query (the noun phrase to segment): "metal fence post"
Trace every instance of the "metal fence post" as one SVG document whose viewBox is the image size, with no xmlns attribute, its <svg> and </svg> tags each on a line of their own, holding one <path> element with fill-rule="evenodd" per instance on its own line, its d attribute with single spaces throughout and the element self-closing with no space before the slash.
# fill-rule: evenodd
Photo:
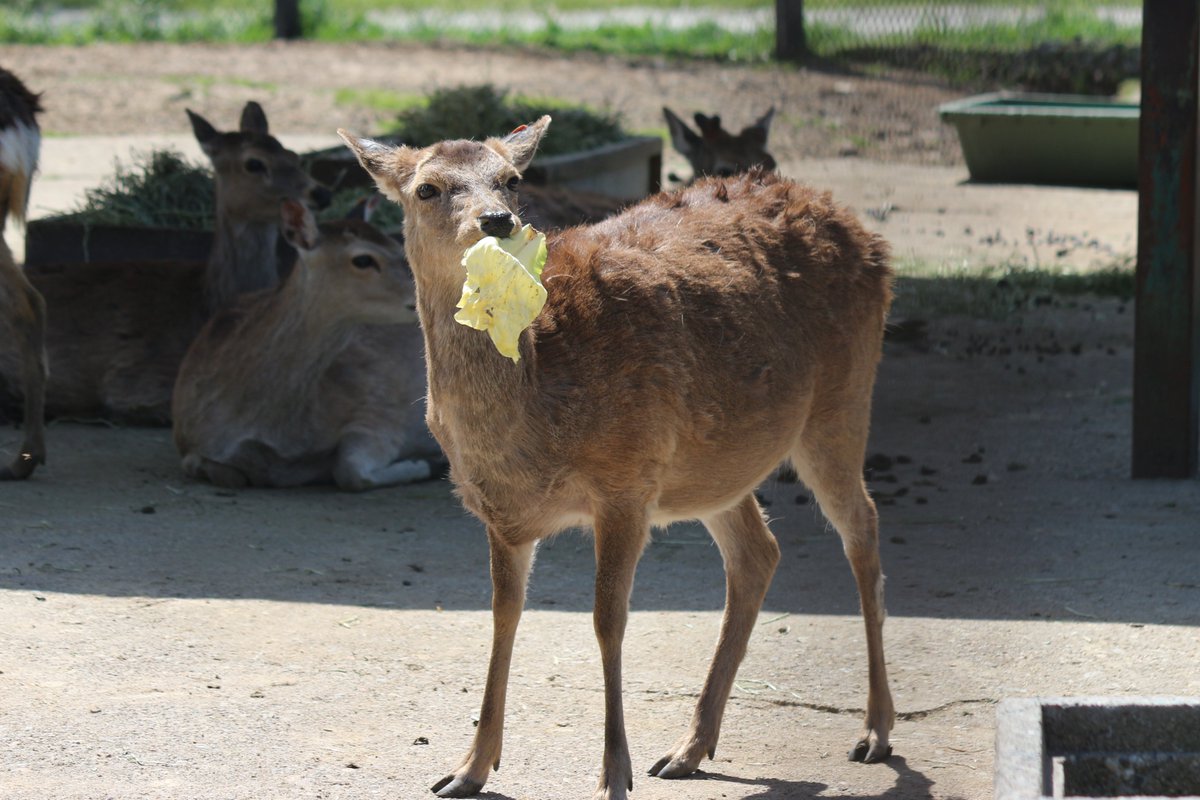
<svg viewBox="0 0 1200 800">
<path fill-rule="evenodd" d="M 1200 444 L 1200 270 L 1197 266 L 1200 207 L 1197 203 L 1198 153 L 1198 55 L 1200 51 L 1200 5 L 1193 0 L 1145 0 L 1143 7 L 1142 80 L 1139 169 L 1139 216 L 1134 371 L 1132 475 L 1136 478 L 1184 478 L 1196 474 Z"/>
<path fill-rule="evenodd" d="M 781 60 L 801 61 L 807 56 L 807 49 L 803 13 L 803 0 L 775 0 L 776 20 L 776 57 Z"/>
</svg>

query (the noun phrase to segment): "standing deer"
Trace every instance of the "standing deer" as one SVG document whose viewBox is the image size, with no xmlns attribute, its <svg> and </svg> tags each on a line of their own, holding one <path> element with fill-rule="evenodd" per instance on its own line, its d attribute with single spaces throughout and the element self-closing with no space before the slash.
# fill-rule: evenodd
<svg viewBox="0 0 1200 800">
<path fill-rule="evenodd" d="M 186 474 L 224 486 L 291 486 L 332 481 L 344 490 L 360 490 L 430 478 L 433 472 L 429 459 L 441 456 L 424 423 L 424 372 L 421 334 L 416 325 L 414 286 L 401 245 L 363 220 L 316 224 L 308 210 L 289 200 L 283 206 L 285 236 L 300 254 L 295 267 L 278 289 L 251 294 L 211 319 L 196 337 L 181 366 L 173 397 L 174 436 Z"/>
<path fill-rule="evenodd" d="M 736 136 L 723 129 L 720 116 L 697 113 L 693 116 L 700 133 L 694 131 L 668 108 L 663 107 L 672 142 L 677 151 L 687 158 L 693 169 L 692 181 L 705 176 L 719 176 L 726 177 L 745 172 L 755 167 L 773 171 L 777 163 L 766 149 L 769 130 L 775 111 L 773 106 L 752 125 L 744 128 Z"/>
<path fill-rule="evenodd" d="M 459 766 L 432 787 L 443 798 L 477 794 L 500 760 L 505 699 L 512 649 L 537 542 L 566 528 L 587 524 L 594 532 L 596 566 L 594 620 L 604 675 L 605 747 L 596 800 L 623 800 L 633 783 L 621 697 L 621 649 L 635 569 L 653 526 L 697 518 L 703 521 L 724 556 L 728 596 L 716 651 L 689 729 L 648 772 L 663 779 L 689 775 L 715 750 L 723 709 L 780 554 L 752 491 L 783 460 L 790 459 L 841 536 L 858 587 L 866 630 L 869 682 L 865 729 L 850 753 L 853 760 L 873 762 L 887 758 L 894 715 L 883 653 L 883 584 L 878 551 L 877 512 L 862 479 L 873 385 L 891 293 L 887 245 L 828 197 L 761 170 L 731 179 L 705 179 L 680 193 L 656 195 L 604 222 L 551 235 L 542 279 L 549 299 L 521 339 L 518 363 L 498 354 L 485 334 L 453 321 L 464 278 L 463 251 L 486 235 L 508 236 L 517 224 L 515 190 L 551 120 L 545 117 L 500 139 L 442 142 L 423 149 L 387 146 L 339 132 L 386 195 L 404 206 L 407 250 L 417 285 L 418 310 L 426 341 L 429 426 L 445 451 L 463 504 L 484 522 L 490 547 L 494 626 L 492 649 L 475 741 Z"/>
<path fill-rule="evenodd" d="M 28 269 L 29 279 L 44 297 L 50 313 L 47 343 L 54 369 L 47 390 L 47 411 L 60 416 L 102 416 L 136 423 L 169 424 L 170 396 L 180 362 L 190 342 L 210 314 L 238 294 L 278 284 L 279 206 L 284 199 L 298 199 L 318 206 L 328 202 L 329 194 L 300 168 L 298 156 L 269 134 L 266 116 L 258 104 L 250 101 L 243 109 L 239 131 L 220 132 L 198 114 L 188 111 L 194 134 L 213 164 L 216 207 L 213 245 L 207 262 L 127 262 L 37 266 Z M 0 361 L 0 377 L 16 374 L 14 363 Z"/>
<path fill-rule="evenodd" d="M 21 384 L 24 397 L 23 410 L 24 437 L 19 451 L 10 464 L 0 466 L 0 480 L 28 478 L 45 459 L 44 426 L 44 396 L 47 373 L 45 349 L 45 303 L 18 266 L 3 237 L 6 218 L 11 215 L 19 224 L 24 222 L 33 175 L 37 168 L 40 146 L 40 131 L 35 115 L 41 111 L 38 96 L 30 92 L 15 75 L 0 67 L 0 318 L 10 326 L 19 351 Z"/>
</svg>

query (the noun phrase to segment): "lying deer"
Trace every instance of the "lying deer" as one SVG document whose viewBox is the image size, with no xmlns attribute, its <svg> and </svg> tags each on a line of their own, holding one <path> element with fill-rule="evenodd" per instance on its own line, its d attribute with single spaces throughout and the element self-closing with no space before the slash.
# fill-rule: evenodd
<svg viewBox="0 0 1200 800">
<path fill-rule="evenodd" d="M 549 300 L 519 341 L 520 361 L 499 355 L 483 332 L 460 325 L 453 318 L 464 280 L 463 251 L 486 235 L 508 237 L 517 224 L 515 191 L 551 119 L 544 118 L 501 139 L 444 142 L 425 148 L 392 147 L 339 132 L 386 195 L 401 204 L 428 361 L 428 423 L 451 463 L 451 476 L 466 507 L 485 523 L 490 549 L 494 623 L 492 651 L 474 743 L 459 766 L 432 788 L 441 797 L 465 797 L 479 792 L 501 756 L 506 688 L 514 639 L 537 542 L 567 528 L 584 524 L 593 528 L 596 563 L 594 622 L 601 653 L 605 691 L 605 749 L 596 800 L 624 799 L 633 782 L 621 696 L 621 649 L 634 573 L 652 527 L 696 517 L 704 522 L 724 557 L 728 597 L 715 655 L 689 729 L 649 771 L 663 779 L 686 776 L 714 753 L 726 700 L 780 555 L 752 491 L 783 460 L 790 459 L 838 531 L 856 579 L 866 628 L 869 682 L 865 728 L 850 757 L 870 763 L 887 758 L 894 715 L 883 654 L 883 583 L 878 552 L 877 513 L 861 478 L 874 379 L 891 292 L 887 245 L 828 197 L 761 170 L 733 179 L 706 179 L 679 193 L 657 195 L 604 222 L 551 235 L 542 279 Z"/>
<path fill-rule="evenodd" d="M 723 129 L 720 116 L 697 113 L 693 116 L 700 133 L 694 131 L 668 108 L 663 107 L 673 146 L 688 160 L 693 169 L 692 181 L 704 176 L 721 176 L 726 177 L 745 172 L 757 166 L 769 171 L 775 169 L 777 163 L 766 149 L 769 130 L 775 111 L 774 106 L 752 125 L 744 128 L 736 136 Z"/>
<path fill-rule="evenodd" d="M 237 294 L 278 284 L 279 205 L 283 199 L 296 199 L 319 205 L 329 202 L 328 190 L 316 184 L 301 168 L 297 154 L 284 148 L 268 131 L 266 115 L 256 102 L 245 104 L 238 132 L 220 132 L 201 116 L 188 111 L 195 137 L 213 164 L 216 199 L 213 246 L 207 262 L 142 262 L 30 267 L 29 279 L 45 298 L 49 310 L 48 347 L 52 363 L 58 365 L 48 384 L 47 409 L 57 416 L 105 416 L 128 422 L 168 424 L 171 391 L 183 353 L 211 311 L 226 304 Z M 15 364 L 0 362 L 0 376 L 16 375 Z"/>
<path fill-rule="evenodd" d="M 181 365 L 173 399 L 174 436 L 186 474 L 224 486 L 291 486 L 334 481 L 341 489 L 362 490 L 432 477 L 431 459 L 441 455 L 424 422 L 424 375 L 421 333 L 416 325 L 414 285 L 400 244 L 363 220 L 315 224 L 308 210 L 292 200 L 283 203 L 284 235 L 300 255 L 290 274 L 278 289 L 251 294 L 211 319 L 196 337 Z"/>
<path fill-rule="evenodd" d="M 6 218 L 11 215 L 19 224 L 24 221 L 33 174 L 36 170 L 40 148 L 40 131 L 35 115 L 41 111 L 38 96 L 29 91 L 15 75 L 0 67 L 0 316 L 11 328 L 19 353 L 23 408 L 24 437 L 19 452 L 9 465 L 0 465 L 0 480 L 28 478 L 45 459 L 44 428 L 44 396 L 47 373 L 45 350 L 45 303 L 16 263 L 3 237 Z"/>
</svg>

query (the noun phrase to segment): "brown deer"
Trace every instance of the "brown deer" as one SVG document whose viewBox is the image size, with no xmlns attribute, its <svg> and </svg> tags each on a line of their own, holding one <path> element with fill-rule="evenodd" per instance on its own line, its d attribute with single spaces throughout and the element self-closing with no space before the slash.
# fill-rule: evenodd
<svg viewBox="0 0 1200 800">
<path fill-rule="evenodd" d="M 40 294 L 31 285 L 15 260 L 3 237 L 6 219 L 11 215 L 18 224 L 24 222 L 33 175 L 37 168 L 40 146 L 40 130 L 35 116 L 41 109 L 38 96 L 29 91 L 15 75 L 0 67 L 0 317 L 11 329 L 19 354 L 23 407 L 24 437 L 19 451 L 10 464 L 0 464 L 0 480 L 28 478 L 45 459 L 44 426 L 44 396 L 47 373 L 45 350 L 45 304 Z"/>
<path fill-rule="evenodd" d="M 294 201 L 283 203 L 284 234 L 300 255 L 290 274 L 277 289 L 250 294 L 212 318 L 198 334 L 181 366 L 173 397 L 174 436 L 186 474 L 224 486 L 291 486 L 334 481 L 339 488 L 354 491 L 430 478 L 440 453 L 424 422 L 424 376 L 422 338 L 416 323 L 414 284 L 400 244 L 363 220 L 315 224 L 309 211 Z"/>
<path fill-rule="evenodd" d="M 777 163 L 766 149 L 769 130 L 775 111 L 773 106 L 752 125 L 744 128 L 736 136 L 723 129 L 720 116 L 697 113 L 693 116 L 700 133 L 694 131 L 667 107 L 663 107 L 673 146 L 690 162 L 694 174 L 689 183 L 703 176 L 719 176 L 726 177 L 745 172 L 755 167 L 774 171 Z"/>
<path fill-rule="evenodd" d="M 783 460 L 790 459 L 841 536 L 858 587 L 866 629 L 869 683 L 865 728 L 850 758 L 871 763 L 887 758 L 894 715 L 881 640 L 884 611 L 876 512 L 862 478 L 872 390 L 891 293 L 887 245 L 828 197 L 761 170 L 733 179 L 704 179 L 682 192 L 656 195 L 604 222 L 551 235 L 542 279 L 549 296 L 543 310 L 521 337 L 518 363 L 498 354 L 485 334 L 453 320 L 464 277 L 462 252 L 485 235 L 506 236 L 517 226 L 515 190 L 551 119 L 545 117 L 500 139 L 442 142 L 426 148 L 392 147 L 339 132 L 386 195 L 401 204 L 427 354 L 429 426 L 449 459 L 452 478 L 466 507 L 484 521 L 490 549 L 494 624 L 492 651 L 474 743 L 459 766 L 432 788 L 441 797 L 477 794 L 500 760 L 508 668 L 537 542 L 568 527 L 587 525 L 593 529 L 596 564 L 594 619 L 605 685 L 605 749 L 596 800 L 622 800 L 633 783 L 621 697 L 621 649 L 634 573 L 652 526 L 698 517 L 707 526 L 726 562 L 727 600 L 715 656 L 688 730 L 649 773 L 670 779 L 691 774 L 715 749 L 725 703 L 780 553 L 752 491 Z"/>
<path fill-rule="evenodd" d="M 134 423 L 169 424 L 170 395 L 180 361 L 193 337 L 210 314 L 237 294 L 278 284 L 279 203 L 284 199 L 300 199 L 317 206 L 328 202 L 328 190 L 316 184 L 300 167 L 297 154 L 284 148 L 268 131 L 266 115 L 256 102 L 246 103 L 238 132 L 220 132 L 198 114 L 188 111 L 195 136 L 213 164 L 216 205 L 213 244 L 208 262 L 149 262 L 49 265 L 28 268 L 29 279 L 45 298 L 49 313 L 47 340 L 51 363 L 58 365 L 47 386 L 47 411 L 56 416 L 100 416 Z M 0 360 L 0 376 L 16 375 L 15 364 Z"/>
</svg>

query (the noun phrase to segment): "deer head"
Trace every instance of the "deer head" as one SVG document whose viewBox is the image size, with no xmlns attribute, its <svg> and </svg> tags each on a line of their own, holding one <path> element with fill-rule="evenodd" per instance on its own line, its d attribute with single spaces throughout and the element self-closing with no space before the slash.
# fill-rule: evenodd
<svg viewBox="0 0 1200 800">
<path fill-rule="evenodd" d="M 457 270 L 464 250 L 486 236 L 507 237 L 520 226 L 517 194 L 522 172 L 532 160 L 551 118 L 547 115 L 536 122 L 519 128 L 502 138 L 490 138 L 481 143 L 463 140 L 447 141 L 422 149 L 403 146 L 395 147 L 355 137 L 339 129 L 339 133 L 386 196 L 403 206 L 405 216 L 405 242 L 414 263 L 450 265 Z"/>
<path fill-rule="evenodd" d="M 285 148 L 269 132 L 266 114 L 258 103 L 251 101 L 245 105 L 241 117 L 239 130 L 235 132 L 220 132 L 204 118 L 189 109 L 187 113 L 196 139 L 212 163 L 215 175 L 218 211 L 247 222 L 273 222 L 278 218 L 280 202 L 286 199 L 300 200 L 314 208 L 322 208 L 328 205 L 331 195 L 328 189 L 315 182 L 302 168 L 298 154 Z"/>
<path fill-rule="evenodd" d="M 692 180 L 705 176 L 728 176 L 743 172 L 757 166 L 769 170 L 774 170 L 777 164 L 766 148 L 770 125 L 776 110 L 772 107 L 752 125 L 744 128 L 735 137 L 723 128 L 720 116 L 697 113 L 693 116 L 700 133 L 694 131 L 668 108 L 664 107 L 663 112 L 668 124 L 673 145 L 691 164 L 694 172 Z"/>
<path fill-rule="evenodd" d="M 308 208 L 293 200 L 286 200 L 281 207 L 283 235 L 298 252 L 298 261 L 288 281 L 313 303 L 326 311 L 326 316 L 341 323 L 362 324 L 399 324 L 416 322 L 415 287 L 402 245 L 362 219 L 317 223 Z"/>
</svg>

